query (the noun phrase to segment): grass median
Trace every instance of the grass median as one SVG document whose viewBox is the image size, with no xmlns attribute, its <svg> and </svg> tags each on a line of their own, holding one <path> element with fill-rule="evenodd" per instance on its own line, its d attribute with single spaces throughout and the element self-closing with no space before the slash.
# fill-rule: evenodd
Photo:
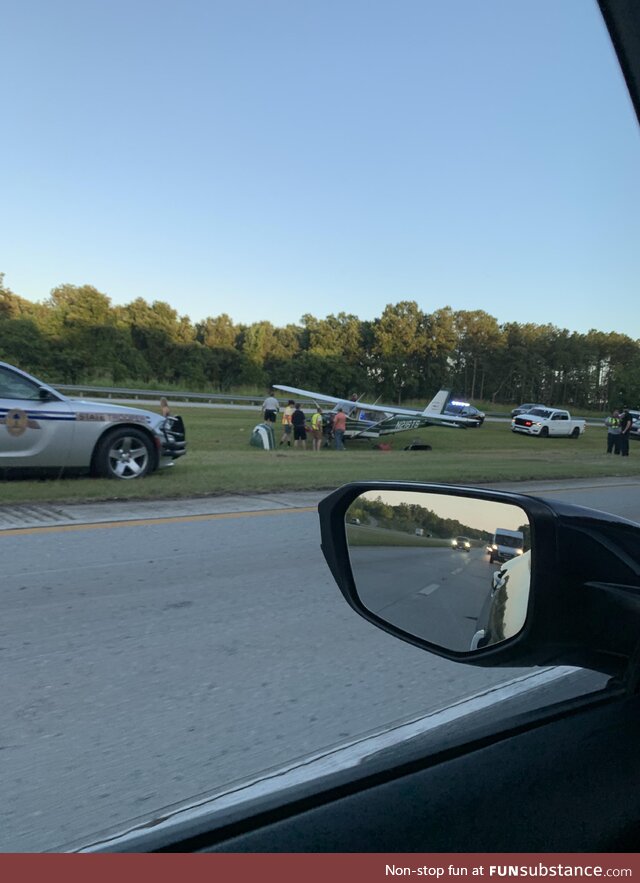
<svg viewBox="0 0 640 883">
<path fill-rule="evenodd" d="M 638 475 L 640 471 L 640 443 L 631 440 L 631 456 L 625 459 L 605 454 L 606 434 L 604 427 L 588 426 L 585 434 L 578 439 L 542 439 L 512 434 L 508 423 L 486 423 L 482 428 L 461 430 L 433 427 L 416 432 L 406 432 L 384 438 L 394 447 L 391 451 L 374 450 L 370 441 L 350 441 L 345 453 L 329 449 L 313 452 L 309 443 L 306 451 L 280 447 L 271 453 L 250 447 L 249 439 L 258 415 L 248 411 L 188 408 L 184 410 L 189 454 L 173 466 L 142 480 L 118 481 L 86 477 L 38 480 L 13 480 L 0 483 L 0 504 L 39 502 L 72 502 L 122 499 L 167 499 L 231 493 L 262 493 L 288 490 L 331 489 L 352 480 L 383 479 L 468 483 Z M 415 440 L 432 445 L 432 451 L 403 451 L 404 446 Z"/>
</svg>

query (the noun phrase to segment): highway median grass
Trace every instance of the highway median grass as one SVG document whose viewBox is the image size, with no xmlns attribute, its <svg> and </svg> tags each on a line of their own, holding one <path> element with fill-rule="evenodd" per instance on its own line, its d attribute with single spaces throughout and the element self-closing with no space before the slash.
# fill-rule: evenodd
<svg viewBox="0 0 640 883">
<path fill-rule="evenodd" d="M 51 503 L 133 499 L 170 499 L 234 493 L 263 493 L 291 490 L 331 489 L 353 480 L 381 479 L 465 483 L 626 476 L 640 475 L 640 443 L 632 439 L 629 459 L 605 454 L 606 434 L 604 427 L 589 426 L 580 439 L 541 439 L 513 434 L 508 423 L 486 423 L 481 428 L 464 430 L 435 427 L 386 437 L 384 441 L 392 444 L 392 451 L 374 450 L 370 441 L 350 441 L 345 453 L 329 449 L 313 452 L 309 440 L 306 451 L 282 446 L 269 453 L 249 446 L 250 434 L 257 421 L 255 412 L 189 408 L 184 410 L 189 454 L 170 468 L 141 480 L 121 481 L 85 477 L 33 480 L 18 479 L 0 482 L 0 504 Z M 431 451 L 403 451 L 413 440 L 432 445 Z"/>
</svg>

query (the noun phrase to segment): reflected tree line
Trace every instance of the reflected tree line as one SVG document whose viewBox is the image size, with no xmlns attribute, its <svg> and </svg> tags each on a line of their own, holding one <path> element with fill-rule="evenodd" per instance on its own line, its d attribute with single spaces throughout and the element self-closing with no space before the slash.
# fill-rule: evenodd
<svg viewBox="0 0 640 883">
<path fill-rule="evenodd" d="M 418 529 L 424 531 L 424 536 L 429 538 L 446 539 L 461 535 L 484 544 L 492 538 L 492 532 L 476 529 L 456 519 L 444 518 L 432 510 L 417 504 L 401 503 L 394 505 L 387 503 L 380 497 L 373 500 L 360 497 L 349 508 L 348 517 L 351 522 L 357 521 L 362 525 L 412 534 Z"/>
<path fill-rule="evenodd" d="M 640 401 L 640 342 L 624 334 L 592 330 L 583 334 L 549 325 L 502 323 L 483 310 L 455 311 L 447 306 L 427 313 L 411 300 L 388 305 L 379 317 L 367 322 L 345 312 L 320 318 L 305 313 L 299 323 L 277 327 L 267 320 L 238 325 L 225 313 L 194 322 L 163 301 L 134 300 L 124 306 L 114 306 L 108 296 L 91 286 L 60 285 L 43 302 L 35 303 L 17 295 L 4 285 L 0 274 L 0 358 L 55 383 L 158 384 L 183 389 L 221 391 L 242 388 L 261 389 L 273 383 L 284 383 L 342 396 L 353 392 L 385 401 L 428 400 L 444 385 L 471 399 L 500 403 L 531 401 L 602 409 L 623 403 L 633 407 Z"/>
<path fill-rule="evenodd" d="M 361 495 L 352 503 L 347 511 L 346 520 L 349 527 L 349 545 L 370 544 L 365 537 L 360 536 L 360 528 L 372 528 L 412 536 L 417 535 L 430 541 L 443 541 L 447 543 L 454 537 L 463 536 L 472 541 L 472 545 L 484 547 L 493 540 L 494 530 L 486 530 L 472 527 L 459 519 L 445 518 L 423 505 L 408 503 L 387 503 L 380 495 L 373 500 Z M 515 529 L 523 534 L 523 551 L 531 550 L 531 536 L 530 525 L 527 521 Z M 496 530 L 501 525 L 496 524 Z"/>
</svg>

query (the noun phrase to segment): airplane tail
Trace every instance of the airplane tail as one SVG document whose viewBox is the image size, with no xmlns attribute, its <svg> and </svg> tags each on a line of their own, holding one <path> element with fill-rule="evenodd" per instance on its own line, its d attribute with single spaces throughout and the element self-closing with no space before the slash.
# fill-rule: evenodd
<svg viewBox="0 0 640 883">
<path fill-rule="evenodd" d="M 451 396 L 451 390 L 441 389 L 435 396 L 429 404 L 427 405 L 422 413 L 422 416 L 427 416 L 438 415 L 442 413 L 448 403 Z"/>
</svg>

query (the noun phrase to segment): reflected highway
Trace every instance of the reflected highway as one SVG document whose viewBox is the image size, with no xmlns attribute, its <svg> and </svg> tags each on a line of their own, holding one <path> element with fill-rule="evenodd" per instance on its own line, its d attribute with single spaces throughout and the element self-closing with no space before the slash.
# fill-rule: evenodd
<svg viewBox="0 0 640 883">
<path fill-rule="evenodd" d="M 403 629 L 449 649 L 468 650 L 477 626 L 478 619 L 490 592 L 492 576 L 500 565 L 490 563 L 484 548 L 475 547 L 468 553 L 447 548 L 430 547 L 422 548 L 390 546 L 375 547 L 353 545 L 350 552 L 354 578 L 363 604 L 373 612 Z M 356 536 L 357 528 L 352 528 L 352 536 Z"/>
</svg>

